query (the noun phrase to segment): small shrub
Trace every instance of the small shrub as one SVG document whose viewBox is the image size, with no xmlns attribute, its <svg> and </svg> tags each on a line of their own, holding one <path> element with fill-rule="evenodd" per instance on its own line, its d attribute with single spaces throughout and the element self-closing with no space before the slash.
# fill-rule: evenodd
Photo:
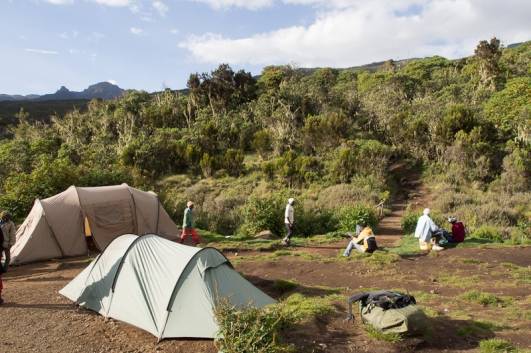
<svg viewBox="0 0 531 353">
<path fill-rule="evenodd" d="M 421 213 L 417 211 L 413 212 L 409 211 L 404 214 L 404 215 L 401 220 L 401 227 L 405 235 L 406 234 L 410 234 L 414 232 L 415 230 L 418 219 L 421 215 Z"/>
<path fill-rule="evenodd" d="M 280 235 L 284 233 L 284 215 L 285 203 L 287 199 L 286 195 L 277 194 L 267 196 L 265 197 L 250 197 L 242 208 L 243 222 L 240 228 L 241 233 L 247 235 L 253 235 L 264 230 L 269 230 L 276 235 Z"/>
<path fill-rule="evenodd" d="M 376 215 L 373 209 L 362 205 L 357 205 L 352 207 L 345 207 L 340 211 L 339 220 L 339 229 L 343 231 L 353 231 L 356 229 L 356 225 L 363 222 L 370 226 L 370 227 L 375 228 L 378 222 Z"/>
<path fill-rule="evenodd" d="M 494 338 L 492 339 L 482 340 L 479 345 L 480 351 L 482 353 L 507 353 L 516 352 L 515 347 L 509 342 L 502 339 Z"/>
<path fill-rule="evenodd" d="M 259 309 L 252 307 L 238 308 L 226 302 L 220 302 L 216 307 L 215 314 L 219 329 L 215 342 L 216 347 L 220 352 L 229 353 L 273 353 L 294 352 L 293 347 L 280 343 L 279 334 L 281 329 L 287 325 L 287 317 L 285 312 L 279 306 L 275 305 L 263 309 Z"/>
<path fill-rule="evenodd" d="M 472 238 L 486 239 L 491 241 L 500 243 L 503 242 L 503 237 L 501 233 L 498 228 L 492 226 L 486 225 L 485 225 L 476 229 L 471 235 Z"/>
<path fill-rule="evenodd" d="M 499 303 L 502 303 L 504 301 L 502 299 L 493 294 L 484 292 L 480 292 L 476 290 L 471 290 L 461 295 L 460 297 L 465 300 L 471 302 L 477 303 L 486 306 L 491 305 L 495 305 Z"/>
</svg>

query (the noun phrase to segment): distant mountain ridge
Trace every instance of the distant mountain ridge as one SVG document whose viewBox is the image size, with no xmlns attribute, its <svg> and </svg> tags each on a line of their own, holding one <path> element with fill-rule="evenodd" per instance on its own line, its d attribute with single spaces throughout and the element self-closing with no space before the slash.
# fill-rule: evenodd
<svg viewBox="0 0 531 353">
<path fill-rule="evenodd" d="M 45 101 L 68 100 L 89 100 L 98 98 L 107 100 L 121 97 L 125 90 L 109 82 L 101 82 L 92 85 L 80 92 L 71 91 L 63 85 L 54 94 L 36 95 L 32 94 L 28 95 L 14 95 L 0 94 L 0 101 Z"/>
</svg>

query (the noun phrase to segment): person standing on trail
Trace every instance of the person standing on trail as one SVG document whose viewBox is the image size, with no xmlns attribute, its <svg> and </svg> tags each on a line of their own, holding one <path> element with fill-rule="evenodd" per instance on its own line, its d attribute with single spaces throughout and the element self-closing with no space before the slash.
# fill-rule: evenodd
<svg viewBox="0 0 531 353">
<path fill-rule="evenodd" d="M 284 218 L 284 222 L 287 230 L 287 234 L 283 241 L 282 240 L 283 245 L 288 245 L 290 244 L 290 240 L 293 234 L 294 220 L 294 209 L 295 199 L 293 198 L 289 198 L 285 209 Z"/>
<path fill-rule="evenodd" d="M 440 229 L 433 221 L 429 216 L 430 212 L 430 208 L 425 208 L 422 216 L 418 219 L 415 231 L 415 237 L 419 239 L 419 246 L 421 250 L 430 250 L 430 249 L 438 251 L 445 249 L 435 243 L 431 246 L 432 234 Z"/>
<path fill-rule="evenodd" d="M 187 207 L 184 212 L 183 221 L 183 227 L 182 232 L 180 238 L 180 243 L 183 243 L 187 237 L 191 235 L 194 246 L 200 243 L 200 239 L 198 234 L 193 225 L 193 212 L 194 204 L 191 200 L 187 202 Z"/>
<path fill-rule="evenodd" d="M 370 228 L 364 220 L 358 223 L 362 228 L 361 232 L 355 237 L 351 235 L 352 239 L 349 243 L 343 254 L 346 257 L 350 256 L 350 254 L 353 248 L 362 253 L 373 253 L 377 249 L 377 245 L 375 237 L 371 227 Z"/>
<path fill-rule="evenodd" d="M 3 272 L 7 272 L 10 260 L 10 248 L 14 245 L 16 238 L 16 228 L 11 216 L 9 212 L 3 211 L 0 215 L 0 227 L 2 230 L 4 239 L 2 244 L 3 252 L 5 257 L 5 261 L 2 268 Z"/>
</svg>

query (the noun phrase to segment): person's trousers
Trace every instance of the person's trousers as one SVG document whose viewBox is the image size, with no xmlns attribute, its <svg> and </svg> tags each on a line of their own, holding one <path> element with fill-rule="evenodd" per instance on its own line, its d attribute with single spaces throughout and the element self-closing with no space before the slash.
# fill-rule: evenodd
<svg viewBox="0 0 531 353">
<path fill-rule="evenodd" d="M 366 252 L 365 251 L 364 247 L 357 243 L 353 241 L 350 241 L 347 247 L 344 252 L 343 256 L 350 256 L 350 254 L 354 247 L 356 250 L 362 253 Z"/>
<path fill-rule="evenodd" d="M 293 225 L 291 224 L 285 223 L 285 224 L 287 231 L 286 239 L 288 239 L 288 240 L 292 237 L 293 233 Z"/>
<path fill-rule="evenodd" d="M 3 265 L 3 272 L 7 272 L 10 261 L 10 248 L 8 248 L 3 250 L 5 258 L 5 261 Z"/>
<path fill-rule="evenodd" d="M 200 243 L 200 239 L 199 235 L 195 229 L 193 228 L 183 228 L 181 234 L 180 238 L 180 242 L 183 243 L 187 237 L 191 237 L 194 244 L 196 244 Z"/>
</svg>

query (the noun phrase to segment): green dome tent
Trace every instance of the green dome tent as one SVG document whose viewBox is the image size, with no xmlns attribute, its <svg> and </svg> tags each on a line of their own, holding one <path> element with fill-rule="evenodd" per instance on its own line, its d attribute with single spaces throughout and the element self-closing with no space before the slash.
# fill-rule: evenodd
<svg viewBox="0 0 531 353">
<path fill-rule="evenodd" d="M 251 305 L 259 307 L 274 303 L 273 299 L 254 286 L 233 269 L 229 261 L 215 248 L 198 248 L 177 244 L 153 234 L 141 236 L 127 234 L 117 238 L 86 268 L 58 293 L 86 308 L 97 312 L 106 317 L 110 317 L 133 325 L 149 332 L 160 339 L 181 337 L 214 338 L 218 329 L 214 315 L 214 308 L 217 300 L 224 299 L 237 306 Z"/>
</svg>

